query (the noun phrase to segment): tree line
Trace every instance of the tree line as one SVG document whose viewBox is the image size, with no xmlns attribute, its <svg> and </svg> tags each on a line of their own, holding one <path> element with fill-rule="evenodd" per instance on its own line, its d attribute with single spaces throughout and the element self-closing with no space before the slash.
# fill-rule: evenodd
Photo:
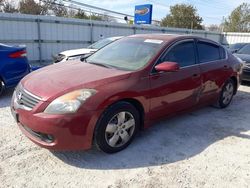
<svg viewBox="0 0 250 188">
<path fill-rule="evenodd" d="M 170 13 L 168 14 L 161 20 L 160 25 L 164 27 L 184 28 L 193 29 L 206 29 L 210 31 L 240 32 L 250 32 L 250 3 L 243 3 L 232 11 L 230 15 L 226 18 L 223 18 L 222 23 L 219 25 L 213 24 L 206 28 L 203 24 L 202 26 L 203 18 L 197 13 L 197 9 L 193 5 L 185 4 L 177 4 L 170 7 Z M 38 2 L 34 0 L 20 0 L 18 4 L 13 3 L 13 0 L 0 0 L 0 11 L 10 13 L 18 13 L 38 15 L 53 15 L 61 17 L 69 17 L 83 19 L 101 20 L 108 21 L 116 21 L 115 19 L 110 17 L 107 15 L 105 16 L 97 14 L 86 14 L 82 9 L 76 9 L 68 8 L 63 5 L 56 3 L 56 0 L 41 0 Z"/>
<path fill-rule="evenodd" d="M 105 16 L 103 16 L 96 14 L 86 14 L 83 10 L 79 9 L 77 9 L 69 8 L 61 4 L 55 3 L 58 1 L 54 0 L 42 0 L 38 1 L 32 0 L 21 0 L 17 3 L 15 4 L 16 1 L 10 0 L 0 0 L 0 12 L 11 13 L 20 13 L 24 14 L 41 15 L 52 15 L 60 17 L 67 17 L 83 19 L 101 20 L 105 20 Z"/>
<path fill-rule="evenodd" d="M 186 4 L 176 4 L 178 5 L 171 6 L 170 9 L 170 14 L 169 14 L 161 20 L 161 26 L 170 27 L 184 28 L 195 29 L 205 29 L 205 26 L 202 25 L 203 18 L 198 15 L 197 10 L 194 6 Z M 246 3 L 243 3 L 231 12 L 231 13 L 227 18 L 223 18 L 222 23 L 219 25 L 211 24 L 207 29 L 210 31 L 214 31 L 235 32 L 250 32 L 250 4 Z"/>
</svg>

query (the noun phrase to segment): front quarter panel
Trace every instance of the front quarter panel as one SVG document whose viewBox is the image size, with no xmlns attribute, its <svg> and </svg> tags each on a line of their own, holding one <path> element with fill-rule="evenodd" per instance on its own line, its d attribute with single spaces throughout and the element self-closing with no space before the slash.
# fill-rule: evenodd
<svg viewBox="0 0 250 188">
<path fill-rule="evenodd" d="M 149 85 L 149 81 L 148 77 L 142 77 L 140 76 L 135 73 L 136 74 L 132 76 L 127 79 L 122 80 L 101 86 L 97 88 L 96 87 L 97 92 L 93 97 L 86 102 L 81 110 L 85 111 L 87 109 L 96 110 L 100 110 L 100 109 L 104 110 L 110 106 L 111 105 L 119 101 L 128 99 L 132 99 L 136 100 L 141 103 L 144 109 L 145 114 L 149 111 L 149 101 L 148 97 Z"/>
</svg>

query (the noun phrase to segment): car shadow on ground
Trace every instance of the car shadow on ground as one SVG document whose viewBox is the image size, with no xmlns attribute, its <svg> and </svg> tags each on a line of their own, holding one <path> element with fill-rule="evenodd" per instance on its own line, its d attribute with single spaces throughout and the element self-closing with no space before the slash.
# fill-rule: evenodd
<svg viewBox="0 0 250 188">
<path fill-rule="evenodd" d="M 140 132 L 138 136 L 128 148 L 118 153 L 109 155 L 94 149 L 89 151 L 69 152 L 52 152 L 56 157 L 68 164 L 77 167 L 87 169 L 126 169 L 142 167 L 157 166 L 171 163 L 187 159 L 197 155 L 213 144 L 223 139 L 231 136 L 244 138 L 245 139 L 250 139 L 250 135 L 243 133 L 250 130 L 250 117 L 249 113 L 250 99 L 250 93 L 243 91 L 239 91 L 232 103 L 228 108 L 223 109 L 219 109 L 212 107 L 208 107 L 159 122 L 152 127 L 144 131 Z"/>
<path fill-rule="evenodd" d="M 11 99 L 14 89 L 7 89 L 7 91 L 6 89 L 0 97 L 0 108 L 2 108 L 9 107 L 11 103 Z"/>
</svg>

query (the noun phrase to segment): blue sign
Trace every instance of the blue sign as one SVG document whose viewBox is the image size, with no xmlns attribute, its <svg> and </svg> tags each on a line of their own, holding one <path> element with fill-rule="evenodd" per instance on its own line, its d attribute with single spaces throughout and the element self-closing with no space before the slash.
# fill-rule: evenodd
<svg viewBox="0 0 250 188">
<path fill-rule="evenodd" d="M 151 24 L 152 20 L 152 10 L 153 6 L 150 4 L 146 4 L 144 5 L 139 5 L 135 6 L 135 15 L 134 13 L 135 17 L 134 22 L 136 24 Z"/>
</svg>

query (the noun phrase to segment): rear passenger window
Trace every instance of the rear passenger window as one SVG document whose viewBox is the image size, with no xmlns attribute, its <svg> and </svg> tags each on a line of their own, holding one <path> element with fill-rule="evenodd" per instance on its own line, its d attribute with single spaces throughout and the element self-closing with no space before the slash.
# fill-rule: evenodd
<svg viewBox="0 0 250 188">
<path fill-rule="evenodd" d="M 220 47 L 214 44 L 205 42 L 199 42 L 197 43 L 198 47 L 198 51 L 199 59 L 200 63 L 204 63 L 207 62 L 219 60 L 221 59 L 220 56 Z"/>
<path fill-rule="evenodd" d="M 220 47 L 220 55 L 221 59 L 225 59 L 226 57 L 226 52 L 224 48 L 222 47 Z"/>
<path fill-rule="evenodd" d="M 178 63 L 180 67 L 183 67 L 193 65 L 195 64 L 195 53 L 194 42 L 192 41 L 187 41 L 189 42 L 184 42 L 176 45 L 172 48 L 170 50 L 162 59 L 161 62 L 165 61 L 169 61 Z"/>
</svg>

